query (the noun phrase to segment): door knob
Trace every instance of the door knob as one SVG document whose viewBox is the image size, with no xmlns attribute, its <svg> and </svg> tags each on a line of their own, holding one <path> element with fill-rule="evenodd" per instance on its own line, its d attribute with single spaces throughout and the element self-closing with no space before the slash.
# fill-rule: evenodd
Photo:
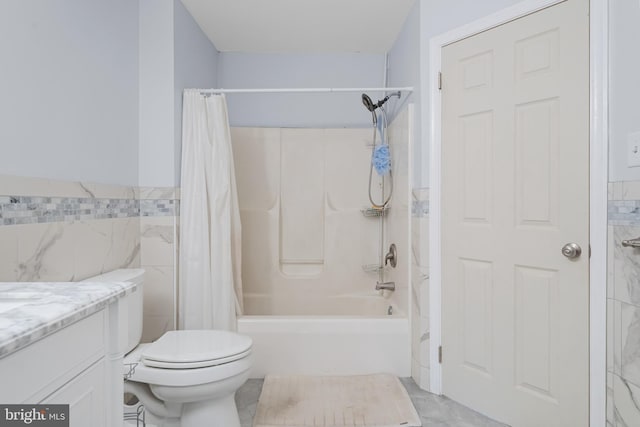
<svg viewBox="0 0 640 427">
<path fill-rule="evenodd" d="M 575 259 L 579 257 L 581 255 L 582 251 L 581 247 L 578 244 L 574 243 L 566 243 L 562 248 L 562 254 L 566 257 L 570 259 Z"/>
</svg>

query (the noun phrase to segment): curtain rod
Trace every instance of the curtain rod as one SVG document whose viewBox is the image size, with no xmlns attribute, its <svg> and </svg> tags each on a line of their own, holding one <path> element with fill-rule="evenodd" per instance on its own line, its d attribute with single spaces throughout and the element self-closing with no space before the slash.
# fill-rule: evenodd
<svg viewBox="0 0 640 427">
<path fill-rule="evenodd" d="M 388 88 L 273 88 L 251 89 L 204 89 L 199 92 L 202 94 L 215 94 L 238 93 L 320 93 L 343 92 L 374 92 L 378 91 L 387 92 L 395 92 L 399 91 L 412 92 L 414 87 L 390 87 Z"/>
</svg>

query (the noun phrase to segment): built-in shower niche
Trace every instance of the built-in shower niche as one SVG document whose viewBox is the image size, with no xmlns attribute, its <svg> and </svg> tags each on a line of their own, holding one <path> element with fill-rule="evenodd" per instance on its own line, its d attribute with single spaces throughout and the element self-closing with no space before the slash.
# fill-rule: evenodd
<svg viewBox="0 0 640 427">
<path fill-rule="evenodd" d="M 342 306 L 348 311 L 349 304 L 340 304 L 337 299 L 360 297 L 379 299 L 382 295 L 375 290 L 377 274 L 365 271 L 362 267 L 379 261 L 379 220 L 363 216 L 362 210 L 371 206 L 368 197 L 369 168 L 371 155 L 372 129 L 320 129 L 232 128 L 232 141 L 242 225 L 242 273 L 245 314 L 327 314 L 319 307 Z M 404 224 L 387 225 L 386 244 L 408 242 L 408 220 L 407 207 L 408 183 L 405 172 L 399 172 L 391 207 L 397 211 L 384 220 L 391 221 L 393 216 Z M 400 268 L 404 271 L 409 259 L 408 251 L 402 247 Z M 397 278 L 400 295 L 408 280 L 407 273 Z M 397 159 L 394 163 L 406 169 L 407 159 Z M 407 150 L 399 147 L 398 156 L 408 156 Z M 398 304 L 401 310 L 406 311 L 405 301 Z"/>
</svg>

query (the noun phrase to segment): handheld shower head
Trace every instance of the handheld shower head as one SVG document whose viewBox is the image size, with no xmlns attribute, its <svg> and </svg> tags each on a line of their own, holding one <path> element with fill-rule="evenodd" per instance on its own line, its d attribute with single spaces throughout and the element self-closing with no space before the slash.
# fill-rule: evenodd
<svg viewBox="0 0 640 427">
<path fill-rule="evenodd" d="M 363 93 L 361 97 L 362 98 L 362 102 L 365 106 L 370 113 L 371 111 L 373 124 L 375 127 L 377 124 L 377 115 L 375 112 L 376 106 L 371 99 L 367 94 Z"/>
<path fill-rule="evenodd" d="M 401 97 L 401 92 L 397 91 L 390 94 L 386 96 L 381 100 L 376 103 L 374 103 L 368 95 L 364 93 L 362 95 L 362 101 L 365 106 L 370 112 L 374 112 L 374 110 L 378 108 L 383 106 L 390 98 L 390 97 L 395 96 L 399 98 Z"/>
<path fill-rule="evenodd" d="M 373 112 L 377 107 L 373 102 L 371 99 L 367 94 L 363 93 L 362 96 L 362 101 L 366 108 L 371 112 Z"/>
</svg>

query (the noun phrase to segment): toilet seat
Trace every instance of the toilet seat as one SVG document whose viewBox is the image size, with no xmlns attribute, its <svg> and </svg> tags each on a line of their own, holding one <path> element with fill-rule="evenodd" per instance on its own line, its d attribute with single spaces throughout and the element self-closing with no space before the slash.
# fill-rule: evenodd
<svg viewBox="0 0 640 427">
<path fill-rule="evenodd" d="M 251 353 L 250 349 L 242 353 L 222 358 L 211 360 L 207 360 L 195 362 L 166 362 L 144 358 L 144 353 L 141 358 L 141 362 L 146 366 L 150 367 L 168 369 L 190 369 L 211 367 L 232 362 L 236 360 L 241 359 L 247 356 Z"/>
<path fill-rule="evenodd" d="M 210 383 L 223 380 L 243 373 L 247 371 L 251 368 L 251 351 L 246 352 L 245 356 L 230 362 L 207 367 L 186 369 L 171 369 L 155 367 L 151 367 L 144 364 L 141 358 L 143 352 L 154 344 L 141 344 L 124 357 L 123 374 L 127 380 L 152 385 L 184 387 Z"/>
<path fill-rule="evenodd" d="M 141 355 L 141 360 L 146 366 L 167 369 L 189 369 L 210 367 L 229 363 L 246 357 L 251 351 L 252 342 L 251 338 L 227 331 L 213 330 L 182 330 L 167 332 L 159 339 L 144 350 Z"/>
</svg>

